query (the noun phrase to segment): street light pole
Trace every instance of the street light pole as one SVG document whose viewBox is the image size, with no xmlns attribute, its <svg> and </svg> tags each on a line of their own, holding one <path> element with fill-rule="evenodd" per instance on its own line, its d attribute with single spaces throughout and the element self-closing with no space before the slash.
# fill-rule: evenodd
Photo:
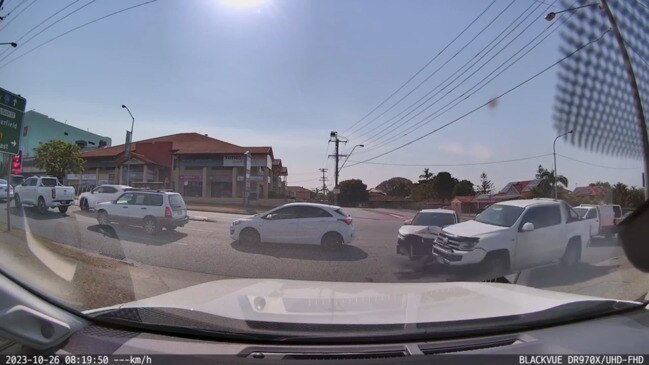
<svg viewBox="0 0 649 365">
<path fill-rule="evenodd" d="M 558 172 L 557 174 L 556 153 L 556 141 L 560 138 L 569 134 L 573 134 L 573 130 L 568 131 L 568 132 L 558 136 L 554 139 L 553 146 L 554 169 L 554 173 L 553 171 L 554 177 L 553 182 L 554 198 L 557 199 L 558 197 L 557 184 Z"/>
<path fill-rule="evenodd" d="M 639 129 L 641 134 L 644 166 L 644 170 L 643 183 L 649 176 L 649 139 L 644 112 L 635 74 L 625 43 L 614 16 L 608 4 L 608 0 L 600 0 L 599 4 L 607 16 L 613 33 L 620 49 L 621 55 L 623 59 L 626 73 L 629 80 Z M 549 21 L 553 20 L 558 13 L 569 11 L 591 6 L 598 5 L 597 3 L 592 3 L 558 12 L 550 13 L 546 15 L 545 19 Z M 644 183 L 645 200 L 649 200 L 649 183 Z"/>
<path fill-rule="evenodd" d="M 362 144 L 358 144 L 360 145 L 355 145 L 352 149 L 350 153 L 346 156 L 346 158 L 343 163 L 340 167 L 338 171 L 338 173 L 342 170 L 346 163 L 349 158 L 357 147 L 359 147 L 363 148 L 365 146 Z"/>
<path fill-rule="evenodd" d="M 130 158 L 131 146 L 133 137 L 134 119 L 134 118 L 130 110 L 126 105 L 122 105 L 122 108 L 126 109 L 132 119 L 131 129 L 130 130 L 130 137 L 125 148 L 127 149 L 128 153 L 126 157 L 127 158 L 127 162 Z M 126 185 L 130 185 L 130 163 L 127 163 L 127 171 Z"/>
</svg>

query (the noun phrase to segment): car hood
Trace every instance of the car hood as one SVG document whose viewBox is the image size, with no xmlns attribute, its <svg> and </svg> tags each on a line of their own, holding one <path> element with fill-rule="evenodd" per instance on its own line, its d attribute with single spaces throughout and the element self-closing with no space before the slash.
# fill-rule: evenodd
<svg viewBox="0 0 649 365">
<path fill-rule="evenodd" d="M 553 308 L 571 303 L 588 301 L 601 302 L 599 298 L 548 291 L 510 284 L 466 282 L 434 283 L 371 283 L 323 282 L 270 279 L 225 279 L 193 286 L 161 295 L 116 306 L 87 311 L 85 314 L 98 316 L 111 310 L 124 310 L 150 308 L 181 309 L 188 313 L 201 313 L 235 320 L 308 324 L 332 324 L 361 325 L 421 323 L 459 321 L 527 314 Z"/>
<path fill-rule="evenodd" d="M 420 233 L 424 233 L 428 232 L 428 226 L 407 225 L 403 225 L 405 226 L 400 227 L 398 233 L 405 236 L 406 235 Z"/>
<path fill-rule="evenodd" d="M 474 220 L 464 222 L 460 223 L 450 226 L 444 228 L 444 231 L 453 235 L 459 236 L 470 237 L 478 236 L 494 232 L 507 230 L 510 227 L 504 227 L 482 223 Z"/>
</svg>

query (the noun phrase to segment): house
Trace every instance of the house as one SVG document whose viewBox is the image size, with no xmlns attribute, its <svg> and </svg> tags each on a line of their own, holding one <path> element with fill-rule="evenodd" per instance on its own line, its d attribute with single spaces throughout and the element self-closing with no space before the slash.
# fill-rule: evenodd
<svg viewBox="0 0 649 365">
<path fill-rule="evenodd" d="M 609 191 L 603 186 L 582 186 L 580 187 L 576 187 L 572 193 L 575 198 L 582 203 L 604 204 L 608 202 Z"/>
<path fill-rule="evenodd" d="M 496 194 L 494 196 L 501 200 L 510 199 L 517 199 L 530 197 L 533 190 L 539 186 L 542 180 L 540 179 L 536 179 L 532 180 L 528 180 L 510 182 Z"/>
<path fill-rule="evenodd" d="M 287 196 L 292 199 L 294 199 L 300 201 L 308 201 L 311 197 L 312 191 L 308 189 L 304 188 L 300 186 L 287 186 L 286 188 Z"/>
</svg>

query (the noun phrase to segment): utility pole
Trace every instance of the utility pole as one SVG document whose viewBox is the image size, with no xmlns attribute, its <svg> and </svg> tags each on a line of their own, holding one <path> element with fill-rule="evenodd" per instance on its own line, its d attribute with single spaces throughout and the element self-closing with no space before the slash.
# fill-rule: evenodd
<svg viewBox="0 0 649 365">
<path fill-rule="evenodd" d="M 334 142 L 335 146 L 335 152 L 333 155 L 329 155 L 329 157 L 333 157 L 335 160 L 334 183 L 334 192 L 336 196 L 336 204 L 337 202 L 338 192 L 339 172 L 339 160 L 348 155 L 341 155 L 339 152 L 339 145 L 341 142 L 345 144 L 349 141 L 346 138 L 338 135 L 338 132 L 332 131 L 330 134 L 330 138 L 329 142 Z"/>
<path fill-rule="evenodd" d="M 319 170 L 322 174 L 320 181 L 322 181 L 322 192 L 325 197 L 326 197 L 326 181 L 328 180 L 326 176 L 326 172 L 329 170 L 325 168 L 320 168 Z"/>
</svg>

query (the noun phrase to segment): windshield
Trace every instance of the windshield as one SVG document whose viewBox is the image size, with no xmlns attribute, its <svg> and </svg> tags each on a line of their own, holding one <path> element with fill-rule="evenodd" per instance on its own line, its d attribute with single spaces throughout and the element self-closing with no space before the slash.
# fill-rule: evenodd
<svg viewBox="0 0 649 365">
<path fill-rule="evenodd" d="M 411 224 L 417 226 L 435 226 L 442 227 L 450 225 L 455 223 L 455 214 L 443 213 L 435 213 L 421 212 L 416 215 L 413 219 Z"/>
<path fill-rule="evenodd" d="M 510 227 L 517 221 L 524 209 L 523 207 L 496 204 L 491 206 L 478 215 L 475 220 L 482 223 L 505 227 Z"/>
<path fill-rule="evenodd" d="M 0 0 L 0 179 L 25 182 L 0 193 L 0 270 L 28 286 L 31 292 L 73 310 L 87 312 L 134 308 L 129 318 L 161 322 L 172 327 L 201 327 L 198 323 L 175 316 L 207 314 L 233 332 L 281 333 L 265 322 L 304 323 L 291 337 L 303 339 L 312 324 L 345 325 L 342 335 L 356 336 L 350 326 L 372 323 L 376 332 L 407 321 L 443 322 L 450 328 L 463 321 L 479 321 L 489 336 L 491 317 L 520 317 L 581 301 L 618 300 L 636 303 L 649 298 L 649 277 L 633 264 L 649 262 L 631 254 L 627 243 L 644 241 L 629 224 L 644 217 L 638 211 L 646 202 L 649 150 L 646 131 L 649 112 L 649 0 L 427 0 L 121 0 Z M 622 42 L 611 24 L 604 2 L 618 23 Z M 159 315 L 162 307 L 175 307 L 174 316 Z"/>
</svg>

